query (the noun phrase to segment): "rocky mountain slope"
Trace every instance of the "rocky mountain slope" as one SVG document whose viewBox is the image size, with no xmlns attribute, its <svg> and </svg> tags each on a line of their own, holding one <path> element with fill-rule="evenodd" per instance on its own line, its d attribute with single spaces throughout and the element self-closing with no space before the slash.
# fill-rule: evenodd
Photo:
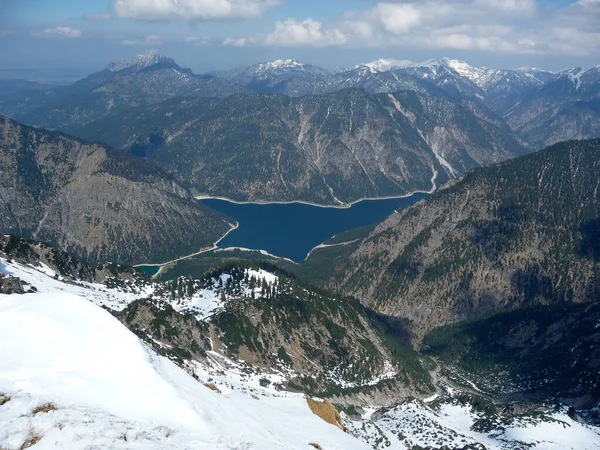
<svg viewBox="0 0 600 450">
<path fill-rule="evenodd" d="M 112 116 L 77 130 L 79 136 L 96 141 L 102 141 L 153 161 L 173 174 L 178 180 L 198 193 L 229 197 L 238 200 L 256 200 L 275 201 L 303 200 L 324 204 L 348 203 L 361 198 L 400 195 L 416 191 L 430 191 L 435 184 L 465 173 L 468 169 L 513 157 L 526 151 L 517 137 L 492 113 L 474 103 L 460 103 L 447 97 L 407 91 L 390 94 L 371 95 L 361 90 L 344 90 L 332 94 L 296 98 L 280 95 L 236 95 L 223 99 L 192 99 L 174 100 L 130 111 L 126 114 Z"/>
<path fill-rule="evenodd" d="M 600 136 L 599 120 L 600 84 L 600 66 L 586 70 L 577 68 L 565 71 L 558 74 L 546 84 L 529 93 L 517 104 L 506 113 L 505 118 L 509 126 L 538 148 L 558 142 L 571 139 L 586 139 Z"/>
<path fill-rule="evenodd" d="M 590 301 L 600 296 L 598 223 L 599 219 L 600 139 L 559 144 L 537 153 L 469 173 L 463 180 L 392 216 L 375 228 L 351 253 L 339 258 L 333 275 L 325 281 L 327 285 L 356 296 L 379 311 L 412 320 L 415 333 L 422 336 L 431 328 L 491 311 L 535 304 L 577 303 Z"/>
<path fill-rule="evenodd" d="M 357 394 L 363 402 L 370 398 L 389 405 L 391 399 L 430 395 L 433 391 L 428 363 L 410 346 L 410 337 L 401 321 L 395 321 L 368 310 L 355 300 L 331 295 L 303 284 L 290 274 L 264 262 L 233 262 L 197 278 L 179 277 L 163 282 L 152 281 L 136 269 L 118 263 L 95 267 L 54 248 L 32 241 L 13 237 L 0 239 L 0 269 L 3 279 L 16 279 L 25 287 L 20 293 L 44 293 L 50 295 L 64 290 L 89 300 L 109 310 L 154 350 L 192 371 L 198 366 L 211 372 L 223 368 L 238 370 L 244 379 L 250 374 L 261 387 L 272 389 L 299 391 L 335 400 L 342 404 L 358 404 Z"/>
<path fill-rule="evenodd" d="M 135 106 L 151 104 L 180 96 L 226 96 L 243 90 L 239 85 L 212 75 L 196 75 L 189 69 L 182 68 L 172 60 L 152 50 L 142 55 L 139 55 L 132 60 L 119 63 L 112 63 L 104 70 L 93 74 L 69 86 L 57 88 L 44 92 L 44 96 L 38 95 L 34 101 L 24 101 L 32 96 L 28 91 L 20 91 L 14 94 L 15 98 L 3 101 L 0 105 L 0 112 L 10 115 L 17 120 L 35 126 L 66 131 L 75 126 L 79 126 Z"/>
<path fill-rule="evenodd" d="M 117 260 L 131 262 L 165 261 L 211 245 L 231 227 L 224 216 L 198 204 L 189 193 L 161 170 L 142 160 L 101 145 L 89 144 L 62 134 L 31 128 L 0 116 L 0 230 L 6 234 L 10 233 L 45 241 L 93 261 Z"/>
<path fill-rule="evenodd" d="M 169 281 L 157 284 L 151 298 L 135 301 L 117 315 L 125 324 L 160 352 L 185 362 L 211 360 L 216 353 L 231 361 L 239 361 L 281 376 L 277 382 L 279 389 L 297 390 L 344 403 L 357 402 L 351 397 L 359 392 L 362 399 L 375 398 L 384 404 L 391 398 L 428 395 L 433 389 L 427 366 L 413 349 L 401 322 L 396 322 L 367 310 L 354 300 L 334 297 L 301 284 L 298 280 L 276 268 L 259 262 L 251 263 L 236 262 L 212 272 L 199 279 L 179 277 Z M 271 384 L 267 375 L 263 384 Z"/>
</svg>

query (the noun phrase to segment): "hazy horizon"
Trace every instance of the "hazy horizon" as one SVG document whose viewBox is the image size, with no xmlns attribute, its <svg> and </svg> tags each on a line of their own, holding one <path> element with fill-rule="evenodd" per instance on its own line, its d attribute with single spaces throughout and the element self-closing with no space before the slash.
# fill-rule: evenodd
<svg viewBox="0 0 600 450">
<path fill-rule="evenodd" d="M 420 61 L 446 56 L 463 60 L 474 66 L 486 66 L 492 68 L 514 68 L 529 66 L 555 71 L 577 66 L 588 67 L 600 64 L 600 0 L 426 0 L 421 2 L 402 0 L 377 1 L 373 0 L 165 0 L 91 0 L 84 2 L 73 0 L 4 0 L 0 5 L 0 44 L 4 57 L 0 63 L 0 77 L 69 82 L 103 69 L 110 62 L 127 60 L 149 49 L 155 49 L 197 73 L 224 70 L 277 59 L 294 59 L 331 70 L 347 67 L 381 58 Z"/>
</svg>

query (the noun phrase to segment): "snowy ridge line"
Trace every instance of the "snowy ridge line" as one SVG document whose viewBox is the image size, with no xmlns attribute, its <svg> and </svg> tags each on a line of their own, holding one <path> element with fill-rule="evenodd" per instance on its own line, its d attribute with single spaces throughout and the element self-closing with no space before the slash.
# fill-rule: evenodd
<svg viewBox="0 0 600 450">
<path fill-rule="evenodd" d="M 124 286 L 129 289 L 109 288 L 103 284 L 80 281 L 61 281 L 62 277 L 54 278 L 55 272 L 42 262 L 39 267 L 12 262 L 8 264 L 5 258 L 0 258 L 0 269 L 4 274 L 19 278 L 25 283 L 36 288 L 38 294 L 49 295 L 59 294 L 72 295 L 85 299 L 99 306 L 107 307 L 116 311 L 121 311 L 130 303 L 137 299 L 147 297 L 153 293 L 155 289 L 154 285 L 145 286 L 144 289 L 137 289 L 135 285 L 131 284 Z"/>
</svg>

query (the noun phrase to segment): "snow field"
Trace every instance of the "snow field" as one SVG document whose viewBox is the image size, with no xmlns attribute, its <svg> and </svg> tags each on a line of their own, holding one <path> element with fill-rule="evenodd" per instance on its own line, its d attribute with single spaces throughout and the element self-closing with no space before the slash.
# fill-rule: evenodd
<svg viewBox="0 0 600 450">
<path fill-rule="evenodd" d="M 10 398 L 0 409 L 0 444 L 17 449 L 32 429 L 38 431 L 43 438 L 34 448 L 150 448 L 241 449 L 307 449 L 312 441 L 327 449 L 368 449 L 366 445 L 312 414 L 302 396 L 261 396 L 256 399 L 247 393 L 232 389 L 217 393 L 204 386 L 170 361 L 155 354 L 108 312 L 88 301 L 90 296 L 77 296 L 78 286 L 67 285 L 61 290 L 55 280 L 35 270 L 3 263 L 3 272 L 15 271 L 34 279 L 39 292 L 12 296 L 0 295 L 0 391 Z M 58 410 L 32 415 L 30 410 L 39 403 L 54 402 Z"/>
</svg>

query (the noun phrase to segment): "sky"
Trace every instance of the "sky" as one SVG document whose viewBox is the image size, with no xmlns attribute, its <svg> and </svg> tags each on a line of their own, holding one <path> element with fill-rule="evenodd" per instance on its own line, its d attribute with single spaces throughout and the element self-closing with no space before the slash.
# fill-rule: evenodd
<svg viewBox="0 0 600 450">
<path fill-rule="evenodd" d="M 552 70 L 559 70 L 575 66 L 590 67 L 600 64 L 600 0 L 213 0 L 0 0 L 0 76 L 63 81 L 73 80 L 102 69 L 110 62 L 124 60 L 150 49 L 155 49 L 198 73 L 220 70 L 276 59 L 293 58 L 329 69 L 337 69 L 380 58 L 420 61 L 445 56 L 462 59 L 473 65 L 500 68 L 531 66 Z"/>
</svg>

